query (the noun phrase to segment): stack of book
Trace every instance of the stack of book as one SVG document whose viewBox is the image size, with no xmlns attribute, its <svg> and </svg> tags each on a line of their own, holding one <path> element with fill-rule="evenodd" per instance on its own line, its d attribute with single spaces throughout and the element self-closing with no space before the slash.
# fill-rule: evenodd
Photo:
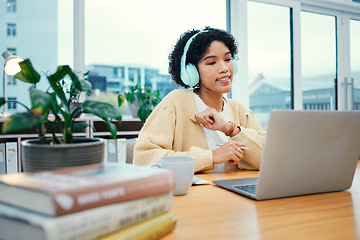
<svg viewBox="0 0 360 240">
<path fill-rule="evenodd" d="M 107 164 L 90 165 L 56 170 L 31 173 L 19 173 L 0 175 L 0 231 L 2 240 L 16 239 L 96 239 L 101 237 L 105 239 L 156 239 L 172 231 L 175 226 L 175 217 L 171 211 L 173 203 L 173 190 L 175 186 L 174 178 L 170 170 L 131 165 Z"/>
</svg>

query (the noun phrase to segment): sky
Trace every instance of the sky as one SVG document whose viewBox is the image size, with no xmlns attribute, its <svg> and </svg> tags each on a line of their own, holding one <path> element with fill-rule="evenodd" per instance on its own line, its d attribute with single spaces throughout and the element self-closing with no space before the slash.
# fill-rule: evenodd
<svg viewBox="0 0 360 240">
<path fill-rule="evenodd" d="M 168 65 L 168 56 L 172 48 L 176 41 L 182 33 L 190 29 L 199 29 L 209 26 L 226 29 L 226 17 L 225 0 L 186 0 L 182 1 L 166 0 L 134 0 L 130 1 L 118 0 L 103 0 L 99 1 L 89 0 L 85 2 L 85 57 L 86 65 L 96 63 L 115 65 L 127 63 L 131 63 L 146 64 L 151 67 L 159 68 L 162 73 L 166 74 Z M 68 46 L 72 44 L 71 34 L 66 26 L 71 26 L 71 18 L 62 17 L 63 21 L 59 23 L 59 32 L 64 30 L 70 33 L 60 36 L 59 44 Z M 59 3 L 60 12 L 71 6 L 71 0 L 61 0 Z M 70 52 L 64 53 L 58 57 L 72 62 L 72 56 Z"/>
</svg>

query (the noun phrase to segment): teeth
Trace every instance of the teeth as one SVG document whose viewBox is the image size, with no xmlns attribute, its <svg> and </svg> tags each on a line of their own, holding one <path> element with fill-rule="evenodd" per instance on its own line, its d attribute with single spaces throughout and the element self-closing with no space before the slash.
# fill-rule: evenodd
<svg viewBox="0 0 360 240">
<path fill-rule="evenodd" d="M 218 81 L 226 81 L 230 79 L 230 75 L 229 77 L 218 79 Z"/>
</svg>

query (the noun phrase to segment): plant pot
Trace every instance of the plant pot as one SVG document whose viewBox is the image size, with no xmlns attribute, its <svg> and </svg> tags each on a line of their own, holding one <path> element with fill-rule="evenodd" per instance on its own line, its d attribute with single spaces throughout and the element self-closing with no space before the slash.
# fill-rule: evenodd
<svg viewBox="0 0 360 240">
<path fill-rule="evenodd" d="M 76 137 L 73 144 L 66 144 L 50 145 L 51 139 L 47 139 L 45 143 L 40 143 L 40 139 L 35 139 L 23 140 L 21 143 L 21 149 L 22 163 L 24 172 L 31 172 L 43 170 L 50 170 L 68 167 L 100 163 L 104 161 L 104 142 L 102 139 L 96 138 Z"/>
<path fill-rule="evenodd" d="M 126 102 L 128 103 L 128 107 L 130 111 L 133 118 L 138 118 L 138 115 L 137 114 L 140 108 L 140 104 L 137 100 L 135 96 L 135 98 L 136 100 L 131 104 L 130 102 Z"/>
</svg>

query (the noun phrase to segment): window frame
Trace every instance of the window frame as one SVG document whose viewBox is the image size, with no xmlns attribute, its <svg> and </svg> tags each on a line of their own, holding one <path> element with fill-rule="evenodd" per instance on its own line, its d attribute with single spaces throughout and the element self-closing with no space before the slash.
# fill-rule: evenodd
<svg viewBox="0 0 360 240">
<path fill-rule="evenodd" d="M 360 4 L 358 4 L 358 9 L 355 5 L 351 10 L 346 7 L 349 5 L 342 6 L 338 6 L 340 10 L 336 10 L 322 7 L 317 5 L 315 6 L 312 4 L 303 4 L 300 10 L 314 13 L 330 15 L 335 17 L 336 21 L 336 52 L 337 56 L 336 63 L 337 72 L 336 77 L 336 103 L 335 110 L 352 110 L 352 99 L 353 92 L 350 91 L 350 86 L 346 83 L 351 77 L 350 50 L 350 19 L 360 21 Z M 327 7 L 337 7 L 338 5 L 331 4 Z M 354 9 L 359 11 L 359 14 L 355 13 Z M 351 12 L 344 12 L 341 10 L 346 10 Z M 348 94 L 346 93 L 351 92 Z"/>
<path fill-rule="evenodd" d="M 292 63 L 292 73 L 293 77 L 291 89 L 293 96 L 293 109 L 299 110 L 303 110 L 302 87 L 301 64 L 301 49 L 300 14 L 302 10 L 318 13 L 329 14 L 329 13 L 336 14 L 341 21 L 337 21 L 337 49 L 338 59 L 337 63 L 338 71 L 338 85 L 337 89 L 338 93 L 337 109 L 342 110 L 346 108 L 344 90 L 340 87 L 344 82 L 344 77 L 350 78 L 350 54 L 349 43 L 350 39 L 349 34 L 349 19 L 360 20 L 360 4 L 352 2 L 323 0 L 324 1 L 306 0 L 250 0 L 246 1 L 232 0 L 226 0 L 226 4 L 227 14 L 226 18 L 227 24 L 227 30 L 231 32 L 235 37 L 239 44 L 239 54 L 238 58 L 239 68 L 238 78 L 242 80 L 233 83 L 233 89 L 229 96 L 234 99 L 241 102 L 248 107 L 249 105 L 248 79 L 248 54 L 247 49 L 248 45 L 247 38 L 247 2 L 251 1 L 288 7 L 293 10 L 291 11 L 292 37 L 293 48 Z M 85 72 L 85 66 L 84 31 L 85 27 L 84 18 L 84 0 L 73 1 L 74 7 L 74 70 L 80 72 Z M 341 34 L 346 37 L 340 37 Z M 79 99 L 84 101 L 84 98 Z"/>
<path fill-rule="evenodd" d="M 242 80 L 233 83 L 232 98 L 243 103 L 245 106 L 249 107 L 248 75 L 248 58 L 247 23 L 247 1 L 229 0 L 230 14 L 230 32 L 232 33 L 239 43 L 239 52 L 241 53 L 239 56 L 239 74 L 238 78 Z M 290 20 L 292 24 L 291 35 L 289 41 L 292 41 L 292 50 L 291 63 L 291 86 L 292 108 L 300 110 L 302 109 L 302 93 L 301 70 L 300 27 L 300 3 L 288 0 L 250 0 L 256 2 L 270 4 L 287 7 L 291 9 Z"/>
</svg>

